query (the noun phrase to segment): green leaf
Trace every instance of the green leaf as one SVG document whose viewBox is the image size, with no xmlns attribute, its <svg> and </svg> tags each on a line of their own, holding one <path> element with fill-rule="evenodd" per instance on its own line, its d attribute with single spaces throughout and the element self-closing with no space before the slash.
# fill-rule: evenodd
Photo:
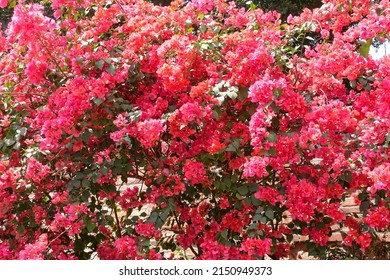
<svg viewBox="0 0 390 280">
<path fill-rule="evenodd" d="M 104 165 L 101 169 L 102 174 L 106 176 L 108 175 L 108 168 L 105 166 Z"/>
<path fill-rule="evenodd" d="M 93 101 L 97 106 L 100 106 L 103 102 L 105 100 L 98 98 L 94 98 Z"/>
<path fill-rule="evenodd" d="M 19 223 L 17 227 L 17 231 L 20 235 L 21 234 L 24 232 L 25 228 L 23 224 L 21 223 Z"/>
<path fill-rule="evenodd" d="M 199 27 L 199 31 L 202 33 L 205 33 L 207 29 L 207 26 L 203 24 Z"/>
<path fill-rule="evenodd" d="M 214 119 L 218 120 L 222 114 L 222 111 L 220 106 L 214 106 L 212 112 Z"/>
<path fill-rule="evenodd" d="M 292 69 L 294 66 L 292 62 L 288 61 L 288 63 L 287 61 L 285 65 L 288 69 Z"/>
<path fill-rule="evenodd" d="M 13 147 L 14 150 L 19 150 L 21 146 L 20 142 L 17 142 Z"/>
<path fill-rule="evenodd" d="M 340 179 L 347 182 L 351 182 L 352 180 L 352 175 L 350 171 L 346 171 L 341 177 L 340 175 Z"/>
<path fill-rule="evenodd" d="M 226 151 L 234 152 L 238 150 L 239 148 L 240 139 L 236 139 L 231 143 L 229 144 L 225 150 Z"/>
<path fill-rule="evenodd" d="M 324 229 L 326 227 L 324 222 L 320 222 L 315 225 L 316 230 Z"/>
<path fill-rule="evenodd" d="M 95 61 L 95 65 L 98 69 L 102 70 L 105 62 L 102 60 L 98 60 L 100 61 Z"/>
<path fill-rule="evenodd" d="M 361 201 L 366 201 L 369 197 L 368 193 L 364 192 L 360 193 L 359 192 L 358 199 Z"/>
<path fill-rule="evenodd" d="M 85 225 L 88 231 L 89 232 L 93 232 L 93 231 L 96 227 L 96 225 L 92 220 L 88 219 L 85 221 Z"/>
<path fill-rule="evenodd" d="M 244 101 L 248 96 L 248 88 L 239 88 L 238 95 L 238 100 L 240 101 Z"/>
<path fill-rule="evenodd" d="M 256 213 L 258 214 L 264 211 L 264 208 L 261 206 L 259 206 L 256 210 L 255 214 Z"/>
<path fill-rule="evenodd" d="M 27 128 L 26 127 L 23 127 L 19 128 L 16 130 L 17 134 L 22 135 L 20 136 L 25 136 L 27 133 Z"/>
<path fill-rule="evenodd" d="M 359 54 L 366 58 L 367 56 L 368 58 L 370 48 L 372 43 L 372 40 L 370 39 L 368 40 L 363 40 L 361 43 L 361 45 L 358 50 Z"/>
<path fill-rule="evenodd" d="M 245 205 L 249 205 L 248 206 L 252 204 L 252 202 L 251 197 L 246 197 L 244 200 Z"/>
<path fill-rule="evenodd" d="M 4 142 L 6 146 L 10 146 L 14 144 L 16 142 L 15 139 L 10 138 L 6 138 L 5 140 L 4 138 Z"/>
<path fill-rule="evenodd" d="M 85 243 L 80 239 L 76 239 L 74 243 L 74 250 L 77 252 L 83 252 L 85 247 Z"/>
<path fill-rule="evenodd" d="M 274 211 L 270 209 L 268 209 L 267 211 L 266 209 L 265 216 L 271 220 L 275 219 L 274 218 Z"/>
<path fill-rule="evenodd" d="M 253 183 L 249 185 L 249 190 L 250 192 L 254 192 L 258 190 L 259 186 L 257 183 Z"/>
<path fill-rule="evenodd" d="M 267 140 L 270 142 L 276 142 L 278 141 L 276 133 L 272 132 L 269 132 L 268 137 L 267 135 Z"/>
<path fill-rule="evenodd" d="M 258 221 L 264 224 L 268 221 L 267 220 L 266 217 L 260 214 L 256 214 L 253 219 L 254 222 L 257 222 Z"/>
<path fill-rule="evenodd" d="M 369 203 L 368 201 L 365 201 L 361 202 L 361 203 L 359 207 L 359 211 L 364 214 L 362 215 L 365 216 L 366 216 L 368 212 Z"/>
<path fill-rule="evenodd" d="M 325 217 L 324 216 L 323 221 L 325 224 L 330 224 L 333 220 L 333 219 L 329 217 Z"/>
<path fill-rule="evenodd" d="M 166 207 L 159 216 L 162 221 L 165 222 L 167 219 L 171 211 L 170 207 Z"/>
<path fill-rule="evenodd" d="M 218 233 L 220 237 L 225 238 L 223 239 L 227 239 L 228 231 L 226 230 Z"/>
<path fill-rule="evenodd" d="M 214 33 L 218 34 L 221 30 L 221 28 L 222 27 L 218 26 L 214 28 Z"/>
<path fill-rule="evenodd" d="M 247 195 L 248 191 L 248 187 L 246 186 L 241 186 L 243 187 L 239 187 L 237 190 L 239 194 L 243 196 Z"/>
<path fill-rule="evenodd" d="M 88 143 L 90 140 L 92 133 L 91 131 L 93 130 L 89 129 L 87 130 L 83 133 L 81 137 L 84 143 Z"/>
<path fill-rule="evenodd" d="M 269 156 L 276 156 L 277 152 L 276 154 L 276 150 L 275 147 L 272 147 L 268 150 L 262 150 L 261 153 L 262 155 Z"/>
<path fill-rule="evenodd" d="M 153 223 L 155 223 L 159 217 L 159 214 L 156 212 L 152 212 L 149 217 L 147 221 Z"/>
<path fill-rule="evenodd" d="M 66 186 L 67 190 L 72 191 L 74 187 L 79 187 L 81 184 L 82 183 L 78 180 L 72 180 L 68 182 Z"/>
<path fill-rule="evenodd" d="M 106 70 L 107 72 L 113 75 L 116 73 L 116 69 L 114 65 L 113 64 L 109 64 L 109 65 Z"/>
</svg>

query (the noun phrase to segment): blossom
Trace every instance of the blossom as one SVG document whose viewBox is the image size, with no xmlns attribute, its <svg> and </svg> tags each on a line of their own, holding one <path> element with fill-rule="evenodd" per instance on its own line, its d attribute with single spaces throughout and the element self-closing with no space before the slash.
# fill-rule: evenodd
<svg viewBox="0 0 390 280">
<path fill-rule="evenodd" d="M 157 6 L 147 1 L 115 1 L 109 5 L 101 5 L 95 0 L 52 0 L 54 18 L 46 17 L 42 5 L 17 1 L 12 19 L 5 32 L 0 34 L 0 134 L 1 138 L 0 185 L 0 259 L 75 259 L 79 256 L 89 258 L 97 251 L 99 259 L 175 259 L 178 254 L 165 255 L 166 250 L 193 248 L 197 259 L 254 259 L 269 255 L 273 258 L 285 258 L 290 248 L 288 240 L 296 233 L 306 235 L 309 241 L 325 247 L 336 224 L 346 229 L 342 246 L 357 246 L 367 252 L 373 244 L 374 231 L 387 231 L 389 226 L 390 152 L 389 148 L 390 114 L 390 56 L 374 59 L 363 51 L 373 37 L 379 40 L 390 31 L 390 1 L 347 1 L 327 0 L 323 7 L 312 11 L 307 9 L 282 24 L 279 14 L 258 9 L 244 10 L 225 0 L 196 0 L 184 5 L 178 0 L 169 7 Z M 366 209 L 364 217 L 343 213 L 343 205 L 352 190 L 357 203 Z M 126 213 L 117 224 L 112 214 L 116 208 Z M 310 33 L 315 34 L 309 44 L 295 44 Z M 0 8 L 8 5 L 9 1 L 0 0 Z M 132 177 L 140 180 L 127 186 Z"/>
<path fill-rule="evenodd" d="M 208 241 L 206 241 L 200 245 L 202 249 L 202 254 L 199 258 L 199 259 L 208 260 L 227 260 L 231 259 L 236 260 L 241 258 L 240 254 L 239 249 L 235 247 L 231 247 L 224 245 L 223 245 L 216 241 L 206 240 Z"/>
<path fill-rule="evenodd" d="M 46 62 L 44 62 L 32 60 L 27 65 L 25 72 L 29 79 L 32 84 L 37 85 L 38 85 L 44 81 L 43 75 L 44 75 L 47 69 L 47 65 Z"/>
<path fill-rule="evenodd" d="M 314 210 L 316 209 L 316 203 L 318 199 L 317 192 L 315 185 L 308 181 L 304 179 L 296 183 L 292 181 L 289 184 L 287 188 L 287 200 L 286 205 L 291 213 L 293 219 L 298 219 L 307 222 L 309 222 L 314 214 Z"/>
<path fill-rule="evenodd" d="M 360 245 L 362 251 L 364 252 L 370 245 L 372 241 L 372 237 L 368 232 L 364 232 L 358 236 L 356 240 L 356 243 Z"/>
<path fill-rule="evenodd" d="M 373 228 L 377 228 L 379 231 L 384 230 L 385 230 L 389 227 L 390 223 L 390 212 L 388 208 L 382 206 L 370 211 L 369 212 L 367 216 L 363 218 L 363 221 L 369 225 L 369 227 Z"/>
<path fill-rule="evenodd" d="M 142 122 L 137 123 L 137 126 L 138 134 L 141 144 L 147 148 L 150 148 L 154 146 L 159 139 L 161 134 L 165 131 L 166 127 L 163 122 L 164 121 L 159 120 L 155 120 L 151 119 L 153 120 L 146 120 Z"/>
<path fill-rule="evenodd" d="M 186 160 L 186 161 L 183 168 L 184 175 L 187 180 L 190 181 L 193 185 L 205 182 L 206 178 L 207 180 L 206 173 L 203 163 L 190 160 Z"/>
<path fill-rule="evenodd" d="M 254 156 L 249 159 L 249 161 L 244 164 L 244 171 L 243 176 L 246 177 L 255 177 L 260 178 L 268 174 L 266 167 L 268 162 L 268 158 L 258 156 Z"/>
<path fill-rule="evenodd" d="M 374 194 L 376 191 L 381 190 L 386 190 L 390 188 L 390 163 L 386 163 L 376 167 L 370 172 L 369 173 L 369 177 L 373 180 L 373 184 L 370 188 L 370 192 Z"/>
<path fill-rule="evenodd" d="M 153 223 L 145 223 L 141 220 L 138 220 L 138 224 L 135 226 L 136 232 L 146 237 L 150 238 L 154 235 L 155 231 L 155 228 Z"/>
<path fill-rule="evenodd" d="M 261 257 L 267 254 L 270 254 L 271 251 L 272 241 L 269 237 L 263 240 L 258 238 L 249 238 L 241 244 L 241 246 L 240 250 L 245 252 L 250 256 L 254 258 L 259 257 Z"/>
<path fill-rule="evenodd" d="M 44 165 L 42 164 L 34 158 L 29 158 L 29 159 L 27 163 L 27 169 L 25 177 L 37 183 L 39 183 L 50 174 L 50 168 L 48 165 Z"/>
<path fill-rule="evenodd" d="M 272 116 L 272 113 L 266 115 L 262 109 L 258 108 L 251 118 L 250 122 L 249 123 L 249 129 L 251 137 L 251 144 L 255 147 L 260 147 L 262 144 L 263 139 L 268 135 L 267 128 L 271 125 L 270 120 Z"/>
<path fill-rule="evenodd" d="M 24 260 L 28 259 L 43 260 L 44 258 L 43 253 L 46 251 L 48 243 L 48 238 L 47 234 L 41 234 L 34 244 L 27 244 L 24 249 L 19 252 L 19 259 Z"/>
<path fill-rule="evenodd" d="M 280 195 L 277 189 L 274 189 L 269 187 L 259 186 L 258 191 L 254 194 L 255 198 L 260 199 L 258 200 L 266 201 L 273 205 L 276 205 L 277 202 L 282 202 L 283 200 L 283 196 Z"/>
<path fill-rule="evenodd" d="M 0 0 L 0 8 L 6 8 L 8 6 L 9 0 Z"/>
</svg>

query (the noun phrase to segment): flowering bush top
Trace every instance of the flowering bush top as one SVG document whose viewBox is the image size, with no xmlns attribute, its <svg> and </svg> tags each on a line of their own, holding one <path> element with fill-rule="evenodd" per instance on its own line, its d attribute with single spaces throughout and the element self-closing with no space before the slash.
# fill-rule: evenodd
<svg viewBox="0 0 390 280">
<path fill-rule="evenodd" d="M 377 232 L 389 230 L 390 160 L 390 56 L 375 61 L 366 53 L 373 40 L 383 40 L 390 35 L 390 5 L 388 1 L 353 0 L 347 1 L 324 0 L 320 9 L 307 10 L 283 24 L 276 12 L 265 13 L 259 9 L 237 9 L 233 2 L 196 0 L 185 4 L 177 0 L 168 7 L 161 7 L 142 1 L 53 1 L 54 19 L 46 16 L 41 5 L 17 2 L 11 22 L 4 34 L 0 34 L 0 136 L 0 259 L 89 259 L 97 254 L 100 259 L 152 259 L 177 258 L 176 252 L 189 249 L 196 259 L 253 259 L 265 257 L 282 258 L 287 256 L 294 234 L 308 235 L 307 248 L 311 254 L 323 256 L 335 223 L 345 227 L 343 246 L 365 250 L 377 239 Z M 356 192 L 363 218 L 342 212 L 339 207 L 349 193 Z M 126 188 L 125 183 L 132 178 L 142 181 L 141 186 Z M 9 1 L 0 1 L 0 6 L 5 7 Z"/>
</svg>

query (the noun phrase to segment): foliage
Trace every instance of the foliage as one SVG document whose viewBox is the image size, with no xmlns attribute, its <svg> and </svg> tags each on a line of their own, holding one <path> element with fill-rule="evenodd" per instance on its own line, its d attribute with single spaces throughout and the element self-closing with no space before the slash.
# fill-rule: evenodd
<svg viewBox="0 0 390 280">
<path fill-rule="evenodd" d="M 160 7 L 144 1 L 50 1 L 55 20 L 45 15 L 41 5 L 16 3 L 13 19 L 0 39 L 1 138 L 0 143 L 0 259 L 89 259 L 97 255 L 102 259 L 170 259 L 180 257 L 180 252 L 191 251 L 195 259 L 258 259 L 267 255 L 276 259 L 287 257 L 295 235 L 307 235 L 306 248 L 311 255 L 326 257 L 330 237 L 336 225 L 342 226 L 343 236 L 342 248 L 353 248 L 363 253 L 378 242 L 378 233 L 389 230 L 390 154 L 390 98 L 390 57 L 374 60 L 365 52 L 373 39 L 382 40 L 390 32 L 390 3 L 385 0 L 375 3 L 366 0 L 340 1 L 328 0 L 320 9 L 308 10 L 282 24 L 278 13 L 251 9 L 246 11 L 220 0 L 197 0 L 184 5 L 178 0 L 169 7 Z M 350 193 L 357 193 L 355 198 L 364 217 L 342 212 L 339 207 Z M 135 179 L 141 183 L 137 186 L 125 184 Z M 0 4 L 3 8 L 9 2 L 2 0 Z"/>
</svg>

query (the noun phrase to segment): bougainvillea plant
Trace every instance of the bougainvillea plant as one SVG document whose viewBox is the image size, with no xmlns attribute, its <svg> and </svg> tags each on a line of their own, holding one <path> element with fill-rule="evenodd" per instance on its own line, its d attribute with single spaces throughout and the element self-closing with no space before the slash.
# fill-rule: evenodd
<svg viewBox="0 0 390 280">
<path fill-rule="evenodd" d="M 378 238 L 378 233 L 389 231 L 390 160 L 390 56 L 374 60 L 367 52 L 373 40 L 384 41 L 390 34 L 390 1 L 348 0 L 324 0 L 322 8 L 307 10 L 283 24 L 277 12 L 264 13 L 261 9 L 238 9 L 233 2 L 218 0 L 175 1 L 168 7 L 155 6 L 149 2 L 128 0 L 108 1 L 43 1 L 51 5 L 54 18 L 46 16 L 41 5 L 2 0 L 0 7 L 15 6 L 12 21 L 0 38 L 0 259 L 175 259 L 190 251 L 189 258 L 204 259 L 260 259 L 266 256 L 277 259 L 287 257 L 295 235 L 307 237 L 306 246 L 308 253 L 322 257 L 329 244 L 329 238 L 337 227 L 342 228 L 343 240 L 338 246 L 366 251 Z M 363 216 L 340 211 L 340 204 L 353 193 Z"/>
</svg>

